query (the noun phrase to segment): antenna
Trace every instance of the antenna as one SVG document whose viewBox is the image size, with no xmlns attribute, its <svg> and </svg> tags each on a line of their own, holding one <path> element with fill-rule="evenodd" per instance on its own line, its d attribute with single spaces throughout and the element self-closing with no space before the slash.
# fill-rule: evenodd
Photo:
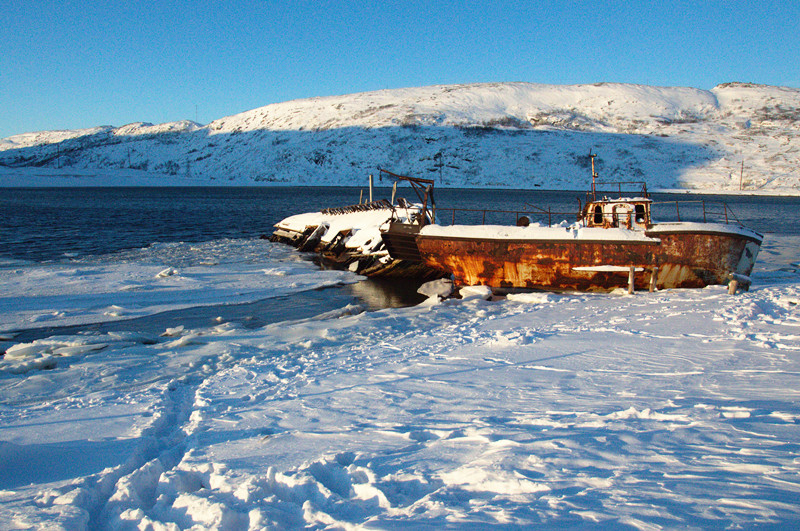
<svg viewBox="0 0 800 531">
<path fill-rule="evenodd" d="M 592 188 L 591 186 L 593 200 L 595 199 L 596 189 L 595 184 L 596 186 L 596 178 L 598 175 L 595 170 L 595 162 L 594 160 L 597 155 L 592 153 L 591 147 L 589 151 L 589 156 L 591 161 L 592 179 Z"/>
</svg>

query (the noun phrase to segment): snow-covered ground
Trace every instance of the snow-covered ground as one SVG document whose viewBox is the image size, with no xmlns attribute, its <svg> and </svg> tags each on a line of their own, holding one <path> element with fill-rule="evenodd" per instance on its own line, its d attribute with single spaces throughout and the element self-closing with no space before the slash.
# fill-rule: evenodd
<svg viewBox="0 0 800 531">
<path fill-rule="evenodd" d="M 800 236 L 767 236 L 748 292 L 729 297 L 724 287 L 616 295 L 529 294 L 491 302 L 478 296 L 369 313 L 352 304 L 318 317 L 253 328 L 224 320 L 199 328 L 172 326 L 155 335 L 137 331 L 60 335 L 19 344 L 3 332 L 6 354 L 0 361 L 0 528 L 97 529 L 218 529 L 395 527 L 686 528 L 796 528 L 800 523 L 800 259 Z M 319 271 L 286 247 L 259 240 L 228 240 L 199 244 L 163 244 L 104 257 L 49 264 L 3 263 L 0 269 L 0 330 L 120 319 L 189 306 L 240 302 L 289 294 L 295 298 L 314 287 L 358 280 L 348 272 Z"/>
<path fill-rule="evenodd" d="M 800 194 L 800 89 L 726 82 L 710 90 L 608 83 L 563 86 L 526 83 L 485 83 L 411 88 L 281 102 L 216 120 L 204 126 L 190 121 L 154 125 L 138 123 L 117 127 L 106 126 L 83 130 L 31 133 L 0 139 L 0 186 L 24 186 L 102 184 L 118 185 L 237 184 L 361 185 L 380 166 L 405 174 L 437 179 L 437 186 L 534 188 L 583 190 L 590 174 L 588 152 L 595 151 L 601 177 L 616 180 L 646 180 L 652 189 L 739 190 Z"/>
</svg>

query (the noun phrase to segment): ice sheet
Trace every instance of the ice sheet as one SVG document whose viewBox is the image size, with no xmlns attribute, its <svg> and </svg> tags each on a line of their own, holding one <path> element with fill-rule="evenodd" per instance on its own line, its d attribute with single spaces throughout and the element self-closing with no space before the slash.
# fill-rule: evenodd
<svg viewBox="0 0 800 531">
<path fill-rule="evenodd" d="M 312 263 L 303 259 L 288 247 L 263 240 L 218 240 L 213 242 L 156 244 L 148 248 L 81 260 L 36 264 L 7 263 L 0 266 L 0 333 L 22 329 L 72 325 L 134 318 L 182 308 L 250 302 L 295 292 L 357 281 L 359 277 L 348 272 L 336 271 L 321 271 Z"/>
</svg>

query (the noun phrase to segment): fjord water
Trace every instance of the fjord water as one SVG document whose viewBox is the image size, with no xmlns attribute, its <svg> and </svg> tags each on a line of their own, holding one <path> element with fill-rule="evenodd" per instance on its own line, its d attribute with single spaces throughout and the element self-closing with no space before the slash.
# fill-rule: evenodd
<svg viewBox="0 0 800 531">
<path fill-rule="evenodd" d="M 0 196 L 0 232 L 0 258 L 41 262 L 92 255 L 103 255 L 125 249 L 142 248 L 156 242 L 196 242 L 227 238 L 251 238 L 271 234 L 274 223 L 290 215 L 358 203 L 362 193 L 366 201 L 368 190 L 361 188 L 330 187 L 232 188 L 208 187 L 157 187 L 151 188 L 51 188 L 5 189 Z M 586 194 L 571 191 L 436 189 L 436 197 L 441 223 L 450 223 L 452 219 L 450 208 L 527 212 L 536 207 L 551 208 L 553 221 L 572 220 Z M 654 219 L 664 221 L 677 220 L 674 200 L 726 202 L 742 224 L 763 234 L 800 235 L 797 213 L 800 209 L 800 197 L 687 195 L 683 194 L 652 194 L 653 201 L 665 204 L 654 207 Z M 481 223 L 484 219 L 480 213 L 458 212 L 456 223 Z M 698 202 L 692 214 L 683 206 L 681 219 L 696 219 L 702 215 Z M 490 215 L 486 222 L 514 222 L 510 215 Z M 391 197 L 391 190 L 379 187 L 373 194 L 375 199 Z M 416 202 L 413 190 L 402 190 L 397 193 Z"/>
</svg>

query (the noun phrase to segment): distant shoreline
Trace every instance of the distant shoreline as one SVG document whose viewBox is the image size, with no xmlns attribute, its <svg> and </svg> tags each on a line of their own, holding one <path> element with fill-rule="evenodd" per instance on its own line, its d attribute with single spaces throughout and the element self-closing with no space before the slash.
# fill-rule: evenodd
<svg viewBox="0 0 800 531">
<path fill-rule="evenodd" d="M 0 167 L 0 188 L 8 189 L 17 188 L 109 188 L 142 187 L 176 188 L 189 187 L 197 188 L 208 187 L 250 188 L 255 187 L 272 188 L 307 187 L 367 189 L 367 185 L 330 185 L 277 182 L 268 182 L 192 179 L 169 180 L 172 176 L 150 173 L 137 170 L 93 170 L 89 169 L 69 170 L 50 168 L 18 168 Z M 800 196 L 800 190 L 740 190 L 661 188 L 652 188 L 648 192 L 695 195 L 712 195 L 794 197 Z M 588 188 L 574 189 L 499 187 L 475 187 L 449 186 L 438 184 L 437 189 L 458 190 L 517 190 L 551 192 L 564 192 L 585 193 Z M 387 186 L 377 186 L 376 189 L 391 189 Z"/>
</svg>

